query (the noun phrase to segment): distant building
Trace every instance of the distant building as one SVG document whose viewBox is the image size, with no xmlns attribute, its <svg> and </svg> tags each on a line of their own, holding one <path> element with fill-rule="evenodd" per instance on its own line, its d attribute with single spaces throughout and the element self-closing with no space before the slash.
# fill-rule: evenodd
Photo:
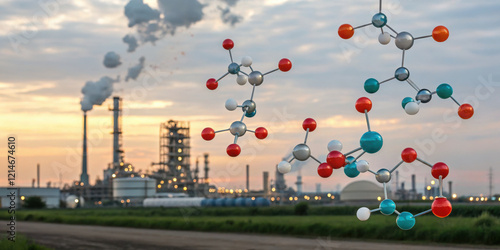
<svg viewBox="0 0 500 250">
<path fill-rule="evenodd" d="M 40 197 L 46 204 L 47 208 L 59 208 L 60 204 L 60 192 L 59 188 L 40 188 L 22 187 L 17 188 L 12 188 L 14 189 L 6 188 L 0 188 L 1 204 L 0 205 L 1 208 L 8 208 L 10 205 L 10 197 L 6 196 L 15 191 L 16 197 L 16 209 L 21 208 L 22 201 L 30 197 Z"/>
<path fill-rule="evenodd" d="M 384 192 L 382 187 L 370 181 L 363 180 L 361 181 L 356 181 L 349 184 L 341 191 L 340 200 L 343 201 L 376 201 L 378 197 L 384 198 Z"/>
</svg>

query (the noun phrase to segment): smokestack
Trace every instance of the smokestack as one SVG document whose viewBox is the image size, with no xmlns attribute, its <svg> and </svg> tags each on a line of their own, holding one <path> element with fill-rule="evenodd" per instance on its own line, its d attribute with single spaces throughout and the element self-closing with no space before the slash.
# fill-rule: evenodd
<svg viewBox="0 0 500 250">
<path fill-rule="evenodd" d="M 35 188 L 35 183 L 36 181 L 33 177 L 32 182 L 32 188 Z"/>
<path fill-rule="evenodd" d="M 319 193 L 317 194 L 321 193 L 321 183 L 317 183 L 316 186 L 316 193 Z"/>
<path fill-rule="evenodd" d="M 37 188 L 40 188 L 40 164 L 37 164 Z"/>
<path fill-rule="evenodd" d="M 123 151 L 121 148 L 121 133 L 122 135 L 121 126 L 121 98 L 117 96 L 116 96 L 114 97 L 113 98 L 113 109 L 110 109 L 110 111 L 113 111 L 113 160 L 113 166 L 114 168 L 118 168 L 122 160 L 121 153 L 122 155 Z"/>
<path fill-rule="evenodd" d="M 263 173 L 263 190 L 265 195 L 267 195 L 269 192 L 269 172 L 265 171 Z"/>
<path fill-rule="evenodd" d="M 412 191 L 415 191 L 416 193 L 416 176 L 414 173 L 412 176 Z"/>
<path fill-rule="evenodd" d="M 452 181 L 450 181 L 448 182 L 449 188 L 449 198 L 452 199 L 452 194 L 453 196 L 452 189 Z"/>
<path fill-rule="evenodd" d="M 210 154 L 206 153 L 204 155 L 204 165 L 205 163 L 204 172 L 204 178 L 206 183 L 208 183 L 209 179 L 208 175 L 209 169 L 208 165 L 209 163 L 208 159 L 209 155 Z"/>
<path fill-rule="evenodd" d="M 302 181 L 301 170 L 300 168 L 297 176 L 297 180 L 295 184 L 297 185 L 297 193 L 300 194 L 302 193 L 302 183 L 303 185 Z"/>
<path fill-rule="evenodd" d="M 87 173 L 87 116 L 86 111 L 84 111 L 83 130 L 83 144 L 82 163 L 82 172 L 80 178 L 80 182 L 84 183 L 84 185 L 88 185 L 89 183 L 89 177 Z M 39 188 L 39 184 L 38 182 L 38 186 Z"/>
<path fill-rule="evenodd" d="M 249 166 L 247 163 L 246 168 L 246 189 L 249 190 Z"/>
<path fill-rule="evenodd" d="M 400 190 L 399 189 L 399 171 L 396 171 L 396 191 Z"/>
</svg>

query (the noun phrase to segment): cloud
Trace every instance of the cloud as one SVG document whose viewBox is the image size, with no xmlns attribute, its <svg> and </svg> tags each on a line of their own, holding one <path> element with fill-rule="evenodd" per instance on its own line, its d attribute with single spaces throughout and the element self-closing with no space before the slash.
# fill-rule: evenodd
<svg viewBox="0 0 500 250">
<path fill-rule="evenodd" d="M 134 35 L 127 34 L 122 40 L 124 43 L 128 44 L 128 47 L 127 52 L 134 52 L 139 45 L 137 40 Z"/>
<path fill-rule="evenodd" d="M 205 6 L 201 4 L 198 0 L 158 0 L 158 5 L 160 9 L 164 16 L 164 22 L 168 24 L 171 29 L 172 35 L 177 27 L 184 27 L 188 28 L 195 23 L 202 20 L 203 16 L 203 9 Z"/>
<path fill-rule="evenodd" d="M 138 24 L 147 23 L 153 20 L 159 20 L 160 16 L 160 12 L 157 10 L 151 8 L 148 4 L 144 4 L 143 0 L 130 0 L 130 2 L 126 4 L 124 13 L 126 17 L 127 17 L 129 21 L 128 26 L 132 27 Z"/>
<path fill-rule="evenodd" d="M 120 81 L 118 76 L 116 80 L 109 77 L 106 76 L 95 82 L 87 81 L 85 85 L 81 91 L 84 96 L 80 102 L 82 111 L 87 111 L 92 110 L 94 105 L 100 105 L 112 94 L 113 90 L 113 83 Z"/>
<path fill-rule="evenodd" d="M 139 64 L 128 69 L 128 72 L 125 81 L 127 81 L 130 79 L 136 80 L 138 76 L 139 76 L 143 69 L 144 68 L 145 58 L 143 55 L 139 60 Z"/>
<path fill-rule="evenodd" d="M 117 53 L 110 51 L 112 52 L 108 52 L 104 57 L 103 63 L 105 67 L 110 68 L 115 68 L 122 64 L 120 60 L 121 60 L 119 55 Z"/>
<path fill-rule="evenodd" d="M 243 17 L 232 13 L 229 7 L 223 8 L 219 7 L 219 9 L 221 12 L 221 18 L 224 24 L 229 24 L 232 26 L 233 26 L 237 23 L 241 22 L 243 19 Z"/>
</svg>

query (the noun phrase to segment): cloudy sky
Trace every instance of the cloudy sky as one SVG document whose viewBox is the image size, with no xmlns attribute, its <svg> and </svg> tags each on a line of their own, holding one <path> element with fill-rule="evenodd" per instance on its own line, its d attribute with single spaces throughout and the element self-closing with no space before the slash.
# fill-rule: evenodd
<svg viewBox="0 0 500 250">
<path fill-rule="evenodd" d="M 124 98 L 123 136 L 126 160 L 145 172 L 158 158 L 158 127 L 161 122 L 171 119 L 191 122 L 192 163 L 205 152 L 210 153 L 211 169 L 210 175 L 218 185 L 235 188 L 244 188 L 244 165 L 251 164 L 251 189 L 261 189 L 262 171 L 269 171 L 274 179 L 275 165 L 304 139 L 301 122 L 308 117 L 316 119 L 319 128 L 309 135 L 308 142 L 315 156 L 323 160 L 327 153 L 326 144 L 333 139 L 342 140 L 345 152 L 359 147 L 359 139 L 366 130 L 364 116 L 354 110 L 354 103 L 360 96 L 368 96 L 374 103 L 370 116 L 372 130 L 378 131 L 384 137 L 384 146 L 379 153 L 364 156 L 372 169 L 391 168 L 400 161 L 400 152 L 407 147 L 414 147 L 421 158 L 431 163 L 446 162 L 452 170 L 446 180 L 453 181 L 454 191 L 460 194 L 488 194 L 488 169 L 493 166 L 495 192 L 500 194 L 500 175 L 496 163 L 500 145 L 500 75 L 499 71 L 500 4 L 495 1 L 384 1 L 384 11 L 391 26 L 398 31 L 407 31 L 416 36 L 430 35 L 435 26 L 444 25 L 451 31 L 447 42 L 438 43 L 431 39 L 417 40 L 406 56 L 406 65 L 418 86 L 433 91 L 440 83 L 448 83 L 454 87 L 454 97 L 460 102 L 471 102 L 476 112 L 472 119 L 463 121 L 456 115 L 457 107 L 452 101 L 435 97 L 414 116 L 407 115 L 401 107 L 401 100 L 416 93 L 409 85 L 394 81 L 383 84 L 377 94 L 367 94 L 363 89 L 364 80 L 371 77 L 381 80 L 391 78 L 401 59 L 401 52 L 392 42 L 385 47 L 377 42 L 378 32 L 373 26 L 358 30 L 351 40 L 343 40 L 337 34 L 338 26 L 346 22 L 356 26 L 368 23 L 378 10 L 378 0 L 307 1 L 300 0 L 250 0 L 130 1 L 126 0 L 100 1 L 47 1 L 40 5 L 25 0 L 0 2 L 0 52 L 0 71 L 1 139 L 14 134 L 18 141 L 18 185 L 30 186 L 38 163 L 42 165 L 42 185 L 49 181 L 57 184 L 60 173 L 64 182 L 77 180 L 81 172 L 82 114 L 80 100 L 98 104 L 80 90 L 87 84 L 97 86 L 104 76 L 114 89 L 113 94 Z M 229 76 L 221 81 L 216 91 L 210 91 L 204 86 L 207 78 L 217 78 L 226 72 L 230 57 L 220 44 L 227 37 L 236 42 L 232 53 L 236 61 L 247 55 L 253 57 L 253 68 L 264 72 L 276 68 L 279 60 L 285 57 L 293 62 L 292 71 L 272 73 L 256 90 L 257 116 L 245 120 L 250 130 L 263 125 L 271 132 L 268 139 L 260 142 L 252 135 L 241 138 L 242 154 L 236 158 L 227 157 L 225 149 L 233 140 L 230 134 L 217 135 L 212 142 L 203 141 L 199 134 L 207 125 L 217 130 L 226 128 L 242 115 L 224 108 L 225 99 L 234 98 L 240 103 L 250 97 L 251 87 L 237 85 L 234 77 Z M 111 113 L 107 110 L 112 101 L 108 99 L 88 112 L 89 146 L 89 172 L 92 184 L 111 160 Z M 311 160 L 286 175 L 287 183 L 292 186 L 301 167 L 305 191 L 314 191 L 316 183 L 321 183 L 323 190 L 336 190 L 353 181 L 337 170 L 328 180 L 316 175 L 317 164 Z M 430 169 L 422 164 L 408 164 L 400 169 L 400 180 L 409 183 L 410 174 L 417 174 L 418 188 L 423 189 L 425 179 L 431 181 Z M 111 50 L 120 56 L 119 62 L 103 65 L 104 57 Z M 361 174 L 357 179 L 375 180 L 372 174 Z M 6 185 L 5 178 L 1 178 L 0 185 Z M 0 159 L 6 161 L 6 151 Z M 119 75 L 120 81 L 112 84 Z"/>
</svg>

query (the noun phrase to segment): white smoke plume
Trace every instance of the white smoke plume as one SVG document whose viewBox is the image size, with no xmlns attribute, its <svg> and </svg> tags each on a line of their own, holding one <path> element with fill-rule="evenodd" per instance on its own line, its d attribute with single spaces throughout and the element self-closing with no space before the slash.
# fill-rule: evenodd
<svg viewBox="0 0 500 250">
<path fill-rule="evenodd" d="M 117 67 L 122 64 L 120 56 L 116 53 L 111 51 L 112 52 L 108 52 L 104 57 L 103 63 L 105 67 L 109 68 L 113 68 Z"/>
<path fill-rule="evenodd" d="M 127 52 L 134 52 L 139 45 L 137 39 L 132 35 L 128 34 L 121 40 L 125 43 L 129 45 L 128 46 Z"/>
<path fill-rule="evenodd" d="M 119 82 L 119 75 L 116 80 L 106 76 L 95 82 L 87 81 L 81 91 L 84 96 L 80 102 L 82 111 L 87 111 L 92 110 L 94 105 L 100 105 L 112 94 L 113 90 L 113 83 Z"/>
<path fill-rule="evenodd" d="M 130 79 L 136 80 L 142 71 L 144 67 L 145 62 L 145 58 L 143 55 L 139 60 L 139 64 L 128 69 L 128 73 L 126 77 L 125 81 L 127 81 Z"/>
</svg>

